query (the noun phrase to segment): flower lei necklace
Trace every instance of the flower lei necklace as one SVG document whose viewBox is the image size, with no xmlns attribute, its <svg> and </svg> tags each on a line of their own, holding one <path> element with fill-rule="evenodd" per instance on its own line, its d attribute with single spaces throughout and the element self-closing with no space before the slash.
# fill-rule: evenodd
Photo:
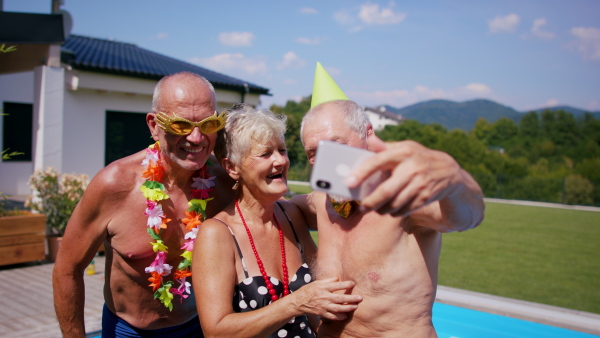
<svg viewBox="0 0 600 338">
<path fill-rule="evenodd" d="M 174 276 L 175 281 L 179 283 L 178 287 L 173 287 L 173 281 L 164 282 L 162 277 L 169 276 L 173 267 L 166 263 L 168 248 L 164 243 L 161 237 L 162 229 L 167 229 L 167 223 L 171 221 L 164 213 L 160 201 L 170 198 L 161 182 L 165 172 L 161 159 L 159 141 L 146 149 L 146 157 L 141 164 L 147 166 L 142 175 L 146 180 L 140 188 L 146 200 L 147 207 L 144 214 L 148 216 L 147 225 L 147 231 L 154 242 L 150 242 L 156 255 L 154 260 L 149 266 L 145 268 L 145 272 L 151 274 L 150 285 L 154 292 L 154 299 L 158 298 L 165 307 L 172 311 L 173 307 L 172 300 L 175 295 L 179 295 L 181 302 L 190 295 L 191 284 L 185 280 L 192 275 L 191 268 L 192 252 L 198 228 L 206 216 L 206 203 L 214 198 L 209 198 L 209 193 L 215 185 L 213 181 L 215 177 L 209 177 L 207 171 L 207 165 L 214 165 L 208 161 L 200 170 L 197 177 L 193 178 L 191 193 L 192 199 L 188 204 L 190 208 L 185 212 L 186 217 L 181 220 L 186 226 L 184 238 L 186 241 L 181 248 L 185 251 L 181 254 L 182 258 L 176 269 Z"/>
</svg>

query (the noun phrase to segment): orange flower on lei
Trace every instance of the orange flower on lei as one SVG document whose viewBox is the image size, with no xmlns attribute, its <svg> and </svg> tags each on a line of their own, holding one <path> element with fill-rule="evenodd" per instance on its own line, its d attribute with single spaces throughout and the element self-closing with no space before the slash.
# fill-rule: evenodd
<svg viewBox="0 0 600 338">
<path fill-rule="evenodd" d="M 164 282 L 163 278 L 171 274 L 172 266 L 167 263 L 167 255 L 168 249 L 161 237 L 162 230 L 167 228 L 167 224 L 172 220 L 165 216 L 160 202 L 169 198 L 161 181 L 165 173 L 160 154 L 160 148 L 158 142 L 146 148 L 146 157 L 142 162 L 146 167 L 141 176 L 147 180 L 140 188 L 146 198 L 147 207 L 145 213 L 148 217 L 147 226 L 148 233 L 154 242 L 149 242 L 156 253 L 154 261 L 144 270 L 151 275 L 147 280 L 151 282 L 150 286 L 155 293 L 155 298 L 172 311 L 173 307 L 172 299 L 174 294 L 179 295 L 182 302 L 191 292 L 191 285 L 186 279 L 192 275 L 191 269 L 192 251 L 198 229 L 206 214 L 205 210 L 207 202 L 212 199 L 207 197 L 210 190 L 206 183 L 199 187 L 199 182 L 212 182 L 215 177 L 208 177 L 206 165 L 199 172 L 199 177 L 194 179 L 191 189 L 201 194 L 205 199 L 195 199 L 189 203 L 190 207 L 186 213 L 186 217 L 182 220 L 186 228 L 184 236 L 185 244 L 180 248 L 185 250 L 180 256 L 182 257 L 174 273 L 174 279 L 179 285 L 175 288 L 172 281 Z M 212 165 L 208 160 L 207 165 Z M 202 189 L 193 189 L 198 187 Z"/>
</svg>

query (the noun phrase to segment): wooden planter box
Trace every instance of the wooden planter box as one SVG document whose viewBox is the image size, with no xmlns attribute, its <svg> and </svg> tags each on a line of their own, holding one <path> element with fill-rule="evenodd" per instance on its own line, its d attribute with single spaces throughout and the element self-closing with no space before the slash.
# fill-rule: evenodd
<svg viewBox="0 0 600 338">
<path fill-rule="evenodd" d="M 5 265 L 21 263 L 45 259 L 45 246 L 46 234 L 45 223 L 46 215 L 30 213 L 28 211 L 26 215 L 0 217 L 0 266 Z"/>
</svg>

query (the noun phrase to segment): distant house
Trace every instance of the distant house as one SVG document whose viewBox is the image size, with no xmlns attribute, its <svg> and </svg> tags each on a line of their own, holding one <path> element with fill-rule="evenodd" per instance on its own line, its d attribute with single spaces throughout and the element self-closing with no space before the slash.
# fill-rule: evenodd
<svg viewBox="0 0 600 338">
<path fill-rule="evenodd" d="M 381 106 L 378 108 L 365 108 L 368 117 L 375 131 L 378 131 L 382 129 L 387 125 L 397 125 L 402 122 L 402 117 L 399 115 L 393 113 L 386 110 L 385 106 Z"/>
<path fill-rule="evenodd" d="M 83 36 L 73 35 L 63 38 L 64 43 L 36 41 L 17 42 L 13 40 L 6 41 L 0 33 L 0 43 L 19 44 L 18 51 L 0 55 L 0 107 L 8 116 L 0 117 L 0 132 L 1 148 L 26 153 L 0 163 L 0 192 L 12 195 L 26 195 L 30 193 L 27 181 L 35 169 L 51 166 L 64 173 L 83 173 L 92 177 L 102 168 L 114 160 L 142 149 L 151 143 L 150 134 L 145 123 L 145 114 L 151 110 L 151 98 L 155 84 L 163 76 L 182 71 L 197 73 L 208 79 L 215 87 L 217 99 L 217 109 L 222 110 L 237 102 L 245 102 L 257 106 L 260 102 L 260 95 L 269 95 L 269 89 L 150 51 L 129 43 Z"/>
</svg>

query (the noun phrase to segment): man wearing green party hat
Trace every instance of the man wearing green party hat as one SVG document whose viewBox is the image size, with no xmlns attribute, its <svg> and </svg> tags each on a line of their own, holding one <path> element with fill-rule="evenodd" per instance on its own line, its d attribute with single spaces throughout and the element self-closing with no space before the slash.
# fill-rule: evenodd
<svg viewBox="0 0 600 338">
<path fill-rule="evenodd" d="M 442 232 L 462 231 L 476 227 L 483 219 L 484 205 L 481 189 L 471 176 L 448 154 L 427 148 L 414 141 L 386 143 L 376 136 L 363 109 L 354 102 L 349 100 L 321 65 L 317 63 L 311 108 L 302 121 L 301 136 L 310 164 L 314 164 L 318 141 L 328 140 L 370 150 L 377 153 L 353 172 L 346 181 L 349 187 L 356 187 L 373 173 L 380 170 L 389 172 L 389 178 L 359 203 L 320 192 L 294 197 L 293 202 L 300 206 L 312 224 L 317 224 L 319 232 L 319 249 L 316 274 L 318 279 L 333 277 L 357 282 L 353 293 L 361 295 L 363 299 L 354 314 L 344 321 L 323 321 L 318 336 L 329 337 L 347 336 L 358 337 L 437 337 L 432 322 L 432 306 L 435 299 Z"/>
</svg>

